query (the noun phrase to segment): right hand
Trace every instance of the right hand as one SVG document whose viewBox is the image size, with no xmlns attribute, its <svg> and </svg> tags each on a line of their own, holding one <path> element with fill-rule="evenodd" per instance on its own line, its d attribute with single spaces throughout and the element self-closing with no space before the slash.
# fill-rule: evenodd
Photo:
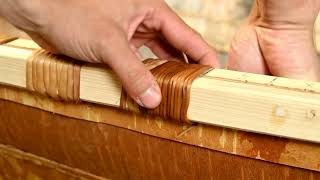
<svg viewBox="0 0 320 180">
<path fill-rule="evenodd" d="M 151 74 L 145 67 L 138 57 L 137 49 L 143 45 L 147 46 L 160 58 L 168 58 L 175 55 L 175 49 L 185 53 L 194 60 L 199 63 L 214 66 L 218 66 L 218 62 L 216 54 L 208 44 L 202 39 L 200 35 L 185 24 L 166 4 L 163 0 L 50 0 L 0 0 L 0 14 L 17 27 L 25 31 L 42 47 L 53 52 L 64 54 L 68 56 L 90 62 L 101 63 L 106 63 L 115 71 L 120 78 L 128 94 L 141 105 L 148 108 L 154 108 L 159 105 L 161 98 L 161 93 L 158 85 Z"/>
</svg>

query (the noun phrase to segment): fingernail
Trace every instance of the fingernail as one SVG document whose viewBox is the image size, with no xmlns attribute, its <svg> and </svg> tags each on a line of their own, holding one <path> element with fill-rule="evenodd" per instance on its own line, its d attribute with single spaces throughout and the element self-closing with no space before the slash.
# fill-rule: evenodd
<svg viewBox="0 0 320 180">
<path fill-rule="evenodd" d="M 159 86 L 156 84 L 154 84 L 137 98 L 137 103 L 141 106 L 148 108 L 155 108 L 160 104 L 161 100 L 161 92 Z"/>
</svg>

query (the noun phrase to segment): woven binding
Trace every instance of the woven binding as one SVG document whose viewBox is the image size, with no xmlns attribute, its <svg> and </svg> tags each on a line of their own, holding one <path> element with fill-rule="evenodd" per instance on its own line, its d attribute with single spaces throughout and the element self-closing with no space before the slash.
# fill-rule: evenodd
<svg viewBox="0 0 320 180">
<path fill-rule="evenodd" d="M 80 96 L 79 92 L 80 90 L 80 66 L 79 62 L 70 58 L 63 56 L 54 55 L 50 53 L 43 50 L 36 50 L 33 54 L 27 61 L 27 89 L 50 97 L 57 100 L 70 101 L 80 101 Z"/>
<path fill-rule="evenodd" d="M 196 64 L 188 64 L 176 61 L 152 60 L 146 60 L 145 63 L 146 67 L 151 70 L 151 71 L 159 85 L 162 93 L 162 103 L 156 108 L 151 110 L 140 107 L 130 98 L 124 90 L 122 90 L 120 102 L 120 108 L 139 113 L 145 113 L 155 116 L 159 116 L 165 119 L 171 119 L 180 122 L 185 122 L 190 123 L 187 117 L 187 113 L 190 99 L 190 89 L 193 81 L 200 76 L 209 71 L 212 67 Z M 27 65 L 27 89 L 31 90 L 50 97 L 57 100 L 68 101 L 80 101 L 80 73 L 81 67 L 78 61 L 72 59 L 64 56 L 60 56 L 52 54 L 43 50 L 36 50 L 28 60 Z"/>
<path fill-rule="evenodd" d="M 139 113 L 145 113 L 156 116 L 159 116 L 165 119 L 169 119 L 174 120 L 179 122 L 190 123 L 187 117 L 187 113 L 189 105 L 190 97 L 190 91 L 192 83 L 195 79 L 201 76 L 209 71 L 212 67 L 196 64 L 188 64 L 176 61 L 147 60 L 145 63 L 146 65 L 151 71 L 159 85 L 162 93 L 162 101 L 160 105 L 156 108 L 151 110 L 140 107 L 130 98 L 123 89 L 120 102 L 120 107 L 125 110 L 127 110 Z"/>
</svg>

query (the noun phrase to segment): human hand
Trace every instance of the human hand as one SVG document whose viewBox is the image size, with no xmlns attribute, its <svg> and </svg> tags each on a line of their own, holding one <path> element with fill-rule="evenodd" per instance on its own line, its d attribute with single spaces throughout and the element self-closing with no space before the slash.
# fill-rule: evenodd
<svg viewBox="0 0 320 180">
<path fill-rule="evenodd" d="M 148 47 L 160 58 L 168 58 L 176 55 L 176 51 L 184 52 L 195 61 L 199 63 L 214 66 L 218 66 L 218 62 L 216 54 L 206 42 L 202 39 L 200 35 L 185 24 L 166 4 L 163 0 L 67 0 L 69 1 L 61 0 L 0 0 L 0 14 L 17 27 L 25 31 L 42 47 L 53 52 L 64 54 L 68 56 L 90 62 L 108 64 L 117 74 L 120 78 L 127 93 L 141 105 L 148 108 L 154 108 L 161 102 L 161 93 L 159 87 L 151 74 L 139 59 L 137 49 L 143 45 Z"/>
<path fill-rule="evenodd" d="M 228 64 L 228 69 L 262 74 L 268 74 L 306 80 L 320 81 L 320 66 L 319 61 L 315 47 L 313 38 L 314 24 L 320 8 L 320 1 L 316 0 L 256 0 L 247 23 L 239 31 L 236 35 L 231 45 Z"/>
</svg>

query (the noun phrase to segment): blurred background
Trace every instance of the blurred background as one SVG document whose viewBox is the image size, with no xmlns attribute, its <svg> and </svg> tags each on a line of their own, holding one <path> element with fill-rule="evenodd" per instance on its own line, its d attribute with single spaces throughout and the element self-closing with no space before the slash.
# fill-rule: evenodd
<svg viewBox="0 0 320 180">
<path fill-rule="evenodd" d="M 226 59 L 226 53 L 229 49 L 229 45 L 234 35 L 237 30 L 247 17 L 250 11 L 253 0 L 165 0 L 185 21 L 188 24 L 200 33 L 221 55 L 222 59 Z M 6 30 L 6 33 L 17 34 L 24 36 L 23 33 L 18 32 L 11 26 L 6 23 L 0 19 L 0 33 Z M 318 52 L 320 52 L 320 18 L 318 18 L 315 32 L 316 36 L 315 41 L 317 45 Z M 150 57 L 150 52 L 144 48 L 142 51 L 144 57 Z"/>
<path fill-rule="evenodd" d="M 202 34 L 205 39 L 213 46 L 218 50 L 224 52 L 228 50 L 230 41 L 232 40 L 233 36 L 240 25 L 244 22 L 248 15 L 252 6 L 253 0 L 165 0 L 187 23 Z M 320 18 L 318 18 L 316 27 L 315 31 L 316 35 L 316 42 L 318 51 L 320 52 Z"/>
<path fill-rule="evenodd" d="M 252 3 L 252 0 L 165 0 L 186 22 L 188 24 L 201 33 L 206 40 L 219 51 L 224 52 L 228 50 L 229 44 L 232 39 L 235 32 L 244 21 L 248 15 L 250 11 Z"/>
</svg>

